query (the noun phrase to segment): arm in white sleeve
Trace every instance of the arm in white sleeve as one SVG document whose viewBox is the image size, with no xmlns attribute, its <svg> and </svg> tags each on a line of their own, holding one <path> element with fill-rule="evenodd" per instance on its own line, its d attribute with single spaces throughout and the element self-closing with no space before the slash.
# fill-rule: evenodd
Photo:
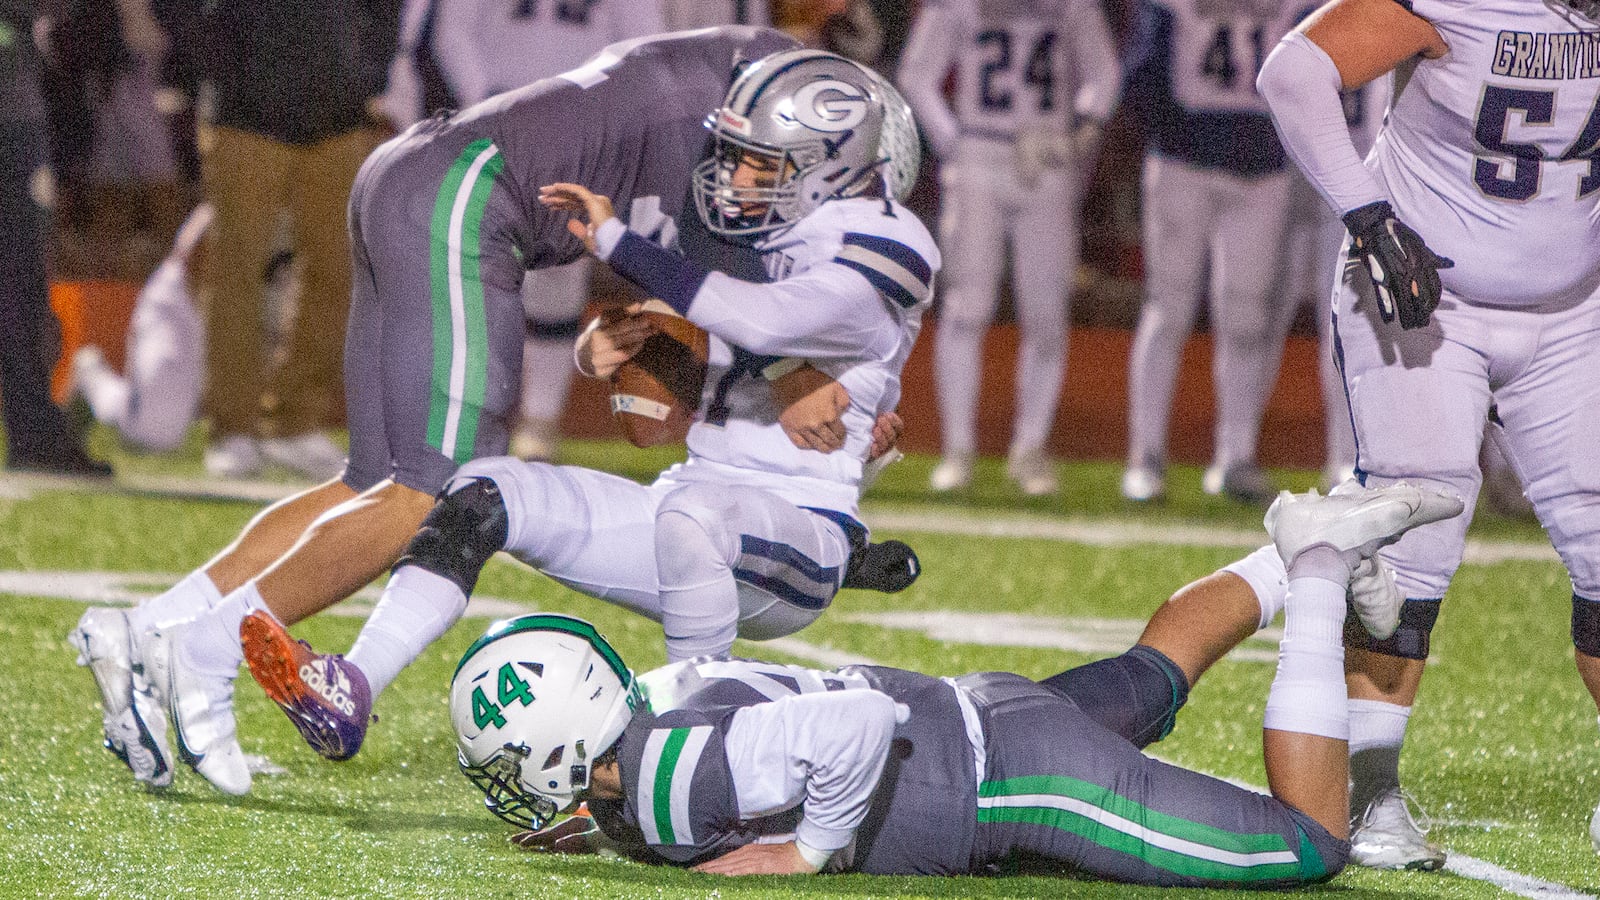
<svg viewBox="0 0 1600 900">
<path fill-rule="evenodd" d="M 1341 215 L 1359 207 L 1389 198 L 1377 178 L 1366 168 L 1356 150 L 1344 114 L 1340 94 L 1342 79 L 1334 62 L 1323 49 L 1301 32 L 1290 32 L 1270 54 L 1257 78 L 1257 89 L 1270 108 L 1274 125 L 1286 151 L 1333 210 Z"/>
<path fill-rule="evenodd" d="M 803 801 L 803 818 L 797 829 L 796 839 L 809 860 L 820 867 L 833 852 L 847 846 L 865 817 L 886 762 L 898 714 L 896 703 L 887 695 L 875 690 L 861 689 L 800 694 L 742 709 L 733 716 L 727 729 L 725 746 L 742 817 L 755 817 L 791 808 Z"/>
<path fill-rule="evenodd" d="M 433 45 L 439 67 L 457 101 L 465 108 L 490 96 L 493 75 L 489 70 L 491 61 L 478 44 L 478 24 L 482 3 L 440 2 L 436 14 Z"/>
<path fill-rule="evenodd" d="M 1080 86 L 1074 99 L 1074 112 L 1080 122 L 1103 123 L 1111 117 L 1120 98 L 1122 75 L 1114 41 L 1099 1 L 1074 4 L 1074 15 L 1070 23 L 1071 39 L 1073 43 L 1073 63 Z"/>
<path fill-rule="evenodd" d="M 957 39 L 953 18 L 948 8 L 941 4 L 925 3 L 919 13 L 899 63 L 897 84 L 913 110 L 917 121 L 935 154 L 943 159 L 951 153 L 959 136 L 959 125 L 946 102 L 943 92 L 943 83 L 951 62 Z"/>
<path fill-rule="evenodd" d="M 609 263 L 615 271 L 712 334 L 757 355 L 794 356 L 815 360 L 842 358 L 888 358 L 898 347 L 903 330 L 889 313 L 877 288 L 860 272 L 836 261 L 820 264 L 796 276 L 769 284 L 745 281 L 704 269 L 609 219 L 596 230 L 597 256 Z"/>
<path fill-rule="evenodd" d="M 403 11 L 397 52 L 390 65 L 387 86 L 383 99 L 385 113 L 398 128 L 405 128 L 425 116 L 423 92 L 417 61 L 423 25 L 435 0 L 407 0 Z"/>
</svg>

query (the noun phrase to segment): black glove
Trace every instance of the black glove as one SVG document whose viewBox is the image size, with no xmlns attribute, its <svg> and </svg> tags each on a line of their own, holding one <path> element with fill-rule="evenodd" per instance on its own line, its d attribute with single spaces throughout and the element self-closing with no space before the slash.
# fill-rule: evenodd
<svg viewBox="0 0 1600 900">
<path fill-rule="evenodd" d="M 912 584 L 920 574 L 920 562 L 912 548 L 897 539 L 878 543 L 864 543 L 853 549 L 842 585 L 843 588 L 866 589 L 889 593 L 901 591 Z"/>
<path fill-rule="evenodd" d="M 1360 260 L 1373 282 L 1382 319 L 1386 322 L 1394 321 L 1397 314 L 1402 328 L 1409 329 L 1425 326 L 1440 300 L 1441 284 L 1437 270 L 1453 267 L 1453 261 L 1433 253 L 1415 231 L 1395 217 L 1393 209 L 1387 201 L 1379 201 L 1351 210 L 1342 217 L 1352 238 L 1351 257 Z"/>
</svg>

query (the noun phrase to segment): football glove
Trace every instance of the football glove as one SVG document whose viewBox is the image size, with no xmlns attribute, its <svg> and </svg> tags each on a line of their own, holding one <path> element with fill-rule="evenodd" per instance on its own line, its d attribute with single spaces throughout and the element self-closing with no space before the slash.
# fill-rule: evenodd
<svg viewBox="0 0 1600 900">
<path fill-rule="evenodd" d="M 1351 255 L 1363 264 L 1373 283 L 1382 320 L 1389 323 L 1398 318 L 1402 328 L 1411 329 L 1426 326 L 1440 299 L 1442 285 L 1437 270 L 1453 267 L 1453 260 L 1434 254 L 1414 230 L 1396 218 L 1388 201 L 1377 201 L 1350 211 L 1342 218 L 1352 238 Z"/>
<path fill-rule="evenodd" d="M 569 854 L 587 854 L 597 852 L 590 838 L 599 835 L 599 828 L 592 818 L 586 815 L 574 815 L 556 824 L 537 830 L 528 830 L 517 832 L 510 837 L 510 842 L 523 849 L 538 852 Z"/>
</svg>

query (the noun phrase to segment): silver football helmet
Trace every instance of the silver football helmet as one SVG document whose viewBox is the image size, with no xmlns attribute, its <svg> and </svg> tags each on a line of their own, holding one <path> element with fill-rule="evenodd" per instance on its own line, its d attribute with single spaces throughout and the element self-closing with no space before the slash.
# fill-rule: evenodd
<svg viewBox="0 0 1600 900">
<path fill-rule="evenodd" d="M 772 54 L 747 67 L 734 81 L 723 104 L 707 119 L 714 136 L 713 153 L 695 170 L 694 193 L 698 210 L 709 230 L 726 237 L 759 235 L 792 225 L 826 201 L 858 195 L 879 182 L 885 158 L 881 147 L 885 121 L 886 82 L 850 60 L 829 52 L 803 49 Z M 759 168 L 768 177 L 749 179 L 749 165 L 741 170 L 741 161 Z"/>
<path fill-rule="evenodd" d="M 488 811 L 511 823 L 534 830 L 545 827 L 555 815 L 573 805 L 579 793 L 589 786 L 593 762 L 616 742 L 642 701 L 634 676 L 608 642 L 586 621 L 566 616 L 537 613 L 496 623 L 467 650 L 453 677 L 448 700 L 458 742 L 458 762 L 462 772 L 485 794 Z"/>
<path fill-rule="evenodd" d="M 1583 18 L 1586 22 L 1573 22 L 1574 25 L 1587 30 L 1592 30 L 1595 26 L 1600 25 L 1600 0 L 1545 0 L 1547 6 L 1554 8 L 1559 12 L 1564 10 Z"/>
</svg>

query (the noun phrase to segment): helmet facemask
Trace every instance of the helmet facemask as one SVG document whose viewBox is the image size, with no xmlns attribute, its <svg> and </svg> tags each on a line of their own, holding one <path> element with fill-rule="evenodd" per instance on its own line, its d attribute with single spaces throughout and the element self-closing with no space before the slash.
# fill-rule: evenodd
<svg viewBox="0 0 1600 900">
<path fill-rule="evenodd" d="M 1583 31 L 1594 31 L 1600 28 L 1600 0 L 1545 0 L 1546 4 L 1569 21 L 1572 25 Z"/>
</svg>

